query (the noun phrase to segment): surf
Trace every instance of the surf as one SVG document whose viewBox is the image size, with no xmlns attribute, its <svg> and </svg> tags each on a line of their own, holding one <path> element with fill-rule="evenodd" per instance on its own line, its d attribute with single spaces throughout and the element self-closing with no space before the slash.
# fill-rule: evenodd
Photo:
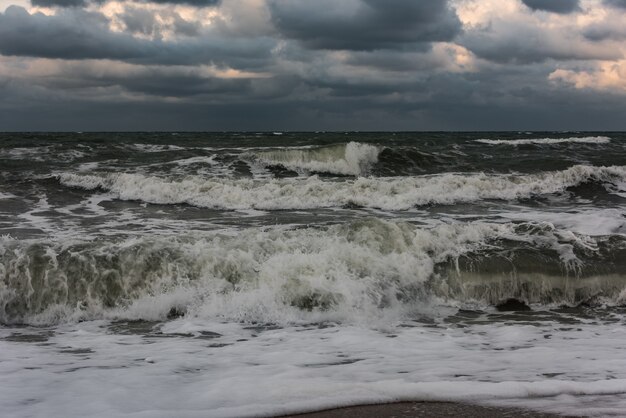
<svg viewBox="0 0 626 418">
<path fill-rule="evenodd" d="M 418 206 L 433 204 L 443 205 L 492 199 L 510 201 L 565 192 L 570 188 L 588 183 L 598 183 L 610 193 L 621 194 L 626 183 L 626 166 L 599 167 L 584 165 L 576 165 L 564 170 L 530 174 L 447 173 L 427 176 L 380 178 L 374 177 L 362 177 L 339 182 L 325 180 L 316 176 L 299 179 L 271 179 L 267 180 L 206 178 L 202 176 L 187 176 L 179 178 L 161 177 L 130 173 L 105 173 L 89 175 L 67 172 L 53 176 L 64 186 L 87 190 L 103 190 L 114 194 L 117 199 L 159 204 L 186 204 L 199 207 L 227 210 L 243 210 L 248 209 L 269 210 L 308 209 L 353 206 L 391 210 L 405 210 Z"/>
<path fill-rule="evenodd" d="M 258 228 L 156 237 L 135 237 L 90 241 L 18 240 L 4 236 L 0 241 L 0 322 L 42 324 L 89 319 L 126 319 L 163 320 L 172 315 L 188 315 L 237 321 L 285 324 L 326 321 L 357 322 L 390 314 L 399 315 L 417 305 L 438 300 L 448 304 L 477 303 L 489 306 L 509 297 L 540 304 L 621 303 L 626 296 L 619 274 L 624 268 L 624 237 L 590 237 L 559 229 L 547 224 L 501 224 L 478 222 L 463 224 L 443 224 L 427 228 L 404 222 L 369 218 L 342 225 L 302 228 Z"/>
</svg>

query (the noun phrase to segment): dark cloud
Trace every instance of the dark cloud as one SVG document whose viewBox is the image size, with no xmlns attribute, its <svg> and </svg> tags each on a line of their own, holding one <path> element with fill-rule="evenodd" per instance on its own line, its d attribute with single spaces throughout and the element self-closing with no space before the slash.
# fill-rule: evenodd
<svg viewBox="0 0 626 418">
<path fill-rule="evenodd" d="M 108 21 L 103 15 L 79 10 L 68 10 L 52 16 L 36 13 L 31 15 L 24 8 L 17 6 L 9 6 L 4 14 L 0 14 L 0 53 L 6 55 L 72 59 L 97 58 L 127 59 L 155 52 L 150 43 L 139 40 L 125 33 L 116 33 L 110 32 L 107 26 Z"/>
<path fill-rule="evenodd" d="M 563 14 L 567 14 L 571 13 L 580 9 L 580 0 L 521 0 L 525 5 L 534 10 L 541 10 L 556 13 Z"/>
<path fill-rule="evenodd" d="M 172 10 L 151 10 L 139 7 L 126 7 L 123 12 L 116 14 L 124 24 L 128 32 L 141 34 L 154 37 L 160 39 L 164 30 L 171 30 L 176 34 L 191 37 L 196 37 L 200 35 L 201 29 L 201 24 L 196 21 L 188 21 L 181 17 L 180 14 Z"/>
<path fill-rule="evenodd" d="M 583 33 L 584 37 L 590 41 L 599 42 L 612 38 L 614 35 L 612 31 L 603 26 L 592 26 L 585 29 Z"/>
<path fill-rule="evenodd" d="M 158 39 L 153 40 L 134 37 L 129 32 L 113 32 L 109 29 L 107 18 L 101 14 L 77 9 L 63 9 L 55 15 L 49 16 L 39 13 L 30 14 L 22 7 L 10 6 L 4 14 L 0 13 L 0 54 L 10 56 L 19 56 L 66 59 L 111 59 L 135 63 L 173 65 L 211 64 L 248 70 L 266 66 L 276 41 L 268 38 L 247 39 L 234 37 L 226 38 L 217 33 L 211 33 L 181 41 L 166 42 Z M 142 19 L 135 16 L 127 19 L 136 30 L 151 30 L 149 15 L 142 14 Z"/>
<path fill-rule="evenodd" d="M 4 87 L 0 82 L 0 125 L 6 130 L 208 130 L 471 130 L 623 130 L 626 126 L 621 116 L 626 112 L 626 103 L 621 96 L 609 93 L 556 89 L 545 81 L 538 82 L 546 73 L 546 68 L 538 67 L 523 71 L 490 71 L 472 74 L 434 74 L 413 85 L 398 85 L 396 90 L 405 93 L 403 97 L 394 99 L 384 91 L 382 95 L 364 83 L 360 90 L 355 86 L 353 95 L 339 85 L 330 88 L 341 94 L 311 95 L 294 94 L 275 100 L 249 95 L 247 87 L 242 90 L 246 94 L 238 100 L 225 100 L 226 95 L 208 94 L 209 100 L 189 100 L 178 102 L 109 100 L 83 100 L 40 91 L 36 86 L 10 83 Z M 210 97 L 218 98 L 211 103 Z M 370 91 L 371 98 L 364 93 Z"/>
<path fill-rule="evenodd" d="M 287 97 L 301 82 L 300 78 L 292 75 L 256 76 L 248 76 L 241 74 L 236 77 L 228 77 L 210 69 L 191 66 L 178 66 L 174 67 L 134 65 L 124 64 L 107 61 L 95 60 L 91 61 L 76 61 L 54 62 L 55 72 L 46 71 L 47 63 L 40 64 L 44 67 L 35 65 L 34 77 L 26 78 L 17 73 L 11 78 L 6 78 L 6 82 L 15 82 L 31 88 L 42 89 L 52 95 L 62 92 L 62 96 L 70 96 L 87 100 L 100 100 L 105 97 L 109 100 L 113 97 L 121 95 L 134 101 L 171 99 L 172 98 L 193 101 L 229 103 L 262 99 L 266 100 Z M 36 75 L 42 67 L 44 76 Z"/>
<path fill-rule="evenodd" d="M 626 0 L 604 0 L 604 3 L 610 6 L 626 9 Z"/>
<path fill-rule="evenodd" d="M 34 6 L 45 7 L 82 7 L 86 6 L 88 2 L 85 0 L 31 0 L 31 4 Z"/>
<path fill-rule="evenodd" d="M 47 7 L 59 7 L 63 8 L 70 7 L 83 7 L 90 3 L 102 3 L 107 0 L 31 0 L 31 4 L 34 6 Z M 140 0 L 145 3 L 170 4 L 184 4 L 199 7 L 214 7 L 220 4 L 222 0 Z"/>
<path fill-rule="evenodd" d="M 199 7 L 214 7 L 220 4 L 222 0 L 143 0 L 143 2 L 147 3 L 170 4 L 184 4 Z"/>
<path fill-rule="evenodd" d="M 626 40 L 626 27 L 620 22 L 614 25 L 609 25 L 605 23 L 601 24 L 592 25 L 586 28 L 583 32 L 584 37 L 589 40 L 595 42 L 602 42 L 608 40 L 618 41 L 622 41 Z"/>
<path fill-rule="evenodd" d="M 440 67 L 444 64 L 431 54 L 425 53 L 411 53 L 389 50 L 384 51 L 356 51 L 347 56 L 345 62 L 350 65 L 386 71 L 401 72 L 406 72 L 427 71 Z"/>
<path fill-rule="evenodd" d="M 119 88 L 127 92 L 164 98 L 190 98 L 196 96 L 209 96 L 213 98 L 227 99 L 231 97 L 246 96 L 251 94 L 251 80 L 243 78 L 227 79 L 210 76 L 204 76 L 194 71 L 167 72 L 156 69 L 146 69 L 126 74 L 119 73 L 115 74 L 100 74 L 96 76 L 87 72 L 76 71 L 43 81 L 44 86 L 51 89 L 76 90 L 82 90 L 88 93 L 92 89 Z"/>
<path fill-rule="evenodd" d="M 450 41 L 460 32 L 461 24 L 454 11 L 449 8 L 447 1 L 437 0 L 348 0 L 344 1 L 328 0 L 311 1 L 293 0 L 271 0 L 269 3 L 272 21 L 283 36 L 300 41 L 305 46 L 312 49 L 353 50 L 401 49 L 413 44 L 428 43 L 436 41 Z"/>
<path fill-rule="evenodd" d="M 586 43 L 583 36 L 576 31 L 556 31 L 516 22 L 492 22 L 492 26 L 482 29 L 475 29 L 465 33 L 460 43 L 481 58 L 504 64 L 522 64 L 539 63 L 549 60 L 565 61 L 574 60 L 595 60 L 600 59 L 607 60 L 621 58 L 621 52 L 612 47 Z"/>
<path fill-rule="evenodd" d="M 17 92 L 16 87 L 4 88 L 0 84 L 0 93 L 3 97 L 27 94 L 37 96 L 40 100 L 25 102 L 22 97 L 12 107 L 4 108 L 5 101 L 0 101 L 0 126 L 6 131 L 139 131 L 143 130 L 190 131 L 244 130 L 248 127 L 256 126 L 261 130 L 279 130 L 296 129 L 298 108 L 294 107 L 292 103 L 272 103 L 262 107 L 256 102 L 248 103 L 205 103 L 189 102 L 173 103 L 149 101 L 140 104 L 115 100 L 99 101 L 90 101 L 56 98 L 49 100 L 21 86 Z M 284 122 L 277 123 L 275 115 L 280 115 Z M 247 115 L 243 122 L 241 115 Z"/>
<path fill-rule="evenodd" d="M 186 20 L 176 13 L 172 13 L 173 23 L 173 31 L 178 35 L 182 35 L 191 37 L 195 37 L 200 35 L 201 27 L 200 23 Z"/>
<path fill-rule="evenodd" d="M 127 31 L 134 33 L 140 33 L 146 35 L 157 35 L 160 29 L 160 25 L 154 12 L 149 10 L 137 8 L 126 8 L 123 14 L 118 15 L 125 24 Z"/>
<path fill-rule="evenodd" d="M 121 76 L 98 80 L 103 84 L 120 86 L 126 91 L 167 98 L 185 98 L 196 96 L 209 95 L 214 99 L 221 96 L 245 96 L 251 93 L 251 79 L 227 79 L 212 77 L 202 77 L 192 73 L 184 74 L 166 74 L 158 72 L 154 72 L 131 76 Z"/>
<path fill-rule="evenodd" d="M 146 1 L 123 2 L 113 17 L 78 7 L 87 2 L 92 6 L 100 0 L 32 0 L 40 5 L 59 5 L 55 15 L 31 14 L 21 7 L 11 6 L 0 16 L 0 130 L 318 130 L 557 129 L 625 129 L 626 102 L 623 90 L 577 89 L 572 84 L 549 81 L 556 68 L 594 74 L 597 59 L 621 59 L 626 30 L 622 29 L 621 10 L 612 9 L 604 20 L 583 28 L 576 24 L 577 15 L 564 16 L 577 9 L 579 1 L 522 1 L 532 9 L 564 14 L 556 19 L 524 9 L 521 14 L 496 13 L 463 29 L 450 0 L 271 0 L 246 10 L 237 3 L 224 3 L 209 23 L 182 16 L 173 7 L 145 7 Z M 185 3 L 217 7 L 218 1 L 197 0 Z M 604 4 L 626 8 L 626 1 L 603 0 Z M 157 0 L 151 3 L 178 4 L 184 1 Z"/>
</svg>

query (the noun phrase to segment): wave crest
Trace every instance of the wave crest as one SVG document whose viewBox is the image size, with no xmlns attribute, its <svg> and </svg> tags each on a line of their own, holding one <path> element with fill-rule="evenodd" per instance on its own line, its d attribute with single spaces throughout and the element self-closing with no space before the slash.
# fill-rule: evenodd
<svg viewBox="0 0 626 418">
<path fill-rule="evenodd" d="M 164 319 L 169 314 L 186 314 L 240 321 L 284 323 L 318 320 L 358 321 L 392 312 L 400 313 L 434 297 L 463 301 L 497 302 L 499 298 L 518 297 L 531 302 L 575 303 L 599 294 L 613 302 L 624 296 L 622 280 L 611 280 L 611 273 L 623 271 L 623 263 L 600 271 L 595 266 L 611 266 L 610 260 L 625 259 L 626 246 L 622 238 L 592 238 L 558 230 L 548 224 L 442 224 L 432 228 L 420 228 L 407 223 L 365 219 L 351 223 L 321 228 L 289 229 L 246 229 L 233 234 L 220 233 L 152 238 L 133 238 L 114 241 L 72 242 L 0 240 L 0 323 L 44 323 L 86 318 Z M 531 253 L 543 258 L 540 268 Z"/>
<path fill-rule="evenodd" d="M 478 142 L 491 145 L 528 145 L 532 144 L 539 145 L 551 145 L 569 143 L 596 144 L 605 144 L 610 143 L 611 139 L 610 137 L 602 136 L 596 136 L 592 137 L 581 137 L 559 138 L 546 138 L 524 139 L 509 140 L 487 139 L 479 139 L 474 142 Z"/>
<path fill-rule="evenodd" d="M 471 202 L 489 199 L 514 200 L 562 192 L 569 188 L 589 182 L 603 183 L 609 192 L 619 194 L 626 183 L 626 166 L 601 167 L 578 165 L 565 170 L 526 175 L 516 174 L 497 175 L 449 173 L 429 176 L 385 178 L 363 177 L 340 182 L 323 180 L 315 176 L 304 179 L 285 179 L 265 181 L 218 179 L 209 179 L 199 176 L 189 176 L 178 180 L 128 173 L 116 173 L 87 175 L 71 173 L 62 173 L 56 176 L 62 185 L 90 190 L 104 189 L 122 200 L 135 200 L 158 204 L 188 204 L 200 207 L 233 210 L 256 209 L 260 210 L 309 209 L 352 205 L 390 210 L 404 210 L 420 205 Z"/>
<path fill-rule="evenodd" d="M 252 154 L 253 160 L 265 166 L 280 166 L 301 173 L 309 173 L 313 172 L 357 176 L 364 175 L 377 162 L 381 149 L 376 146 L 354 142 L 349 143 L 322 147 L 303 149 L 287 148 L 268 151 L 258 151 Z"/>
</svg>

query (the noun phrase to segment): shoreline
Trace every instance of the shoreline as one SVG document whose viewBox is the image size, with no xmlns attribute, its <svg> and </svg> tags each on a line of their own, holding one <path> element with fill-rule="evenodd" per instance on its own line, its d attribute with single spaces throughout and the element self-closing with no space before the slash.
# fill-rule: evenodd
<svg viewBox="0 0 626 418">
<path fill-rule="evenodd" d="M 276 416 L 275 418 L 350 418 L 354 417 L 365 418 L 411 418 L 426 417 L 430 418 L 451 417 L 501 418 L 523 417 L 528 418 L 562 418 L 567 416 L 512 407 L 484 406 L 474 404 L 454 402 L 441 402 L 425 401 L 423 402 L 402 402 L 383 404 L 377 404 L 342 407 L 318 411 Z"/>
</svg>

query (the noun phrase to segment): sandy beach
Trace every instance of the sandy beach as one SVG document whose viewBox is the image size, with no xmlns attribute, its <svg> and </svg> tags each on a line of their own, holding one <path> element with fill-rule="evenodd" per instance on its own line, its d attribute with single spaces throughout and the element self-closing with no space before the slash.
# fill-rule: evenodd
<svg viewBox="0 0 626 418">
<path fill-rule="evenodd" d="M 467 404 L 443 402 L 404 402 L 392 404 L 369 405 L 341 408 L 309 413 L 283 416 L 280 418 L 348 418 L 352 417 L 369 418 L 408 418 L 427 417 L 431 418 L 450 417 L 502 418 L 506 417 L 549 418 L 564 417 L 560 415 L 550 414 L 514 408 L 492 407 Z"/>
</svg>

